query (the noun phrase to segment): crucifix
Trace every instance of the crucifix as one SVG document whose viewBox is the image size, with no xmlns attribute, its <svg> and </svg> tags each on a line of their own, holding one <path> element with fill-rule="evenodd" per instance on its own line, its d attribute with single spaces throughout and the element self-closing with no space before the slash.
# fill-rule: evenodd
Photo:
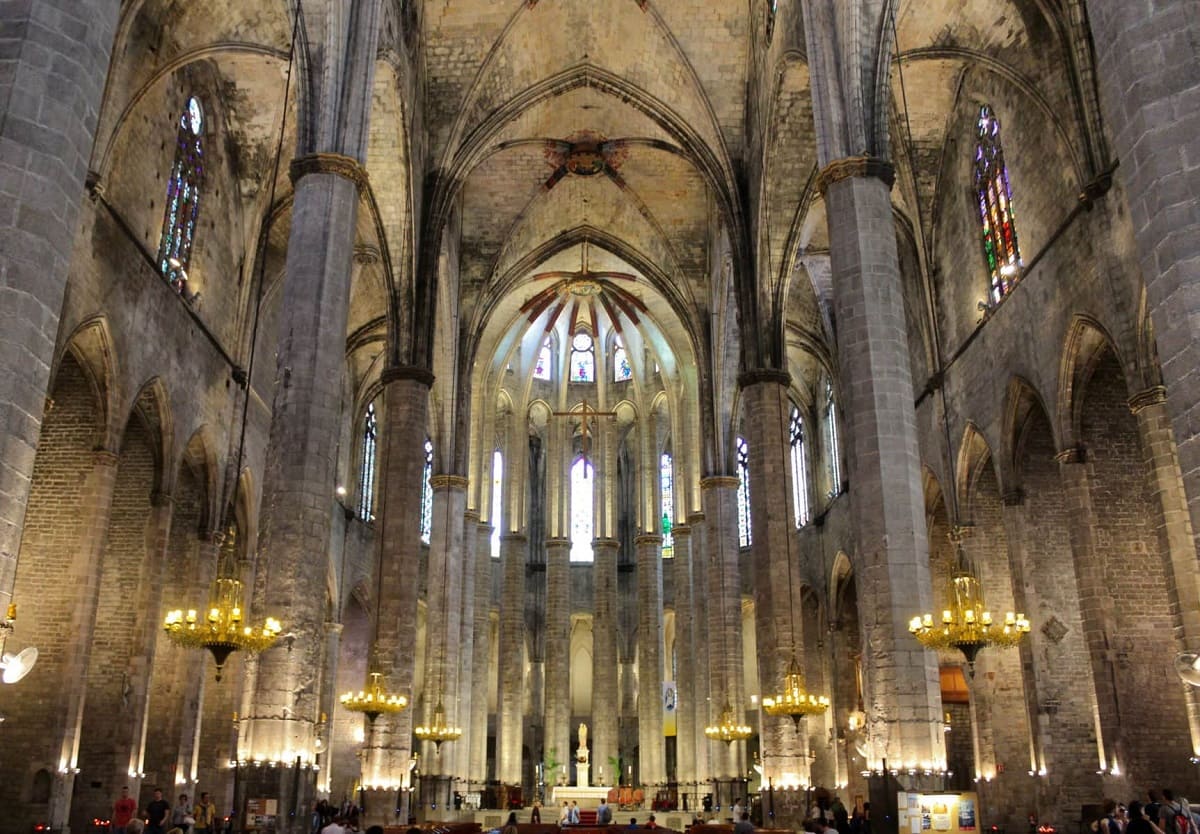
<svg viewBox="0 0 1200 834">
<path fill-rule="evenodd" d="M 600 417 L 616 417 L 616 411 L 599 411 L 594 408 L 585 400 L 576 410 L 568 411 L 554 411 L 551 415 L 559 417 L 580 417 L 581 452 L 586 464 L 590 464 L 589 456 L 590 452 L 590 435 L 594 430 L 591 426 L 591 421 Z M 587 466 L 584 471 L 586 478 Z"/>
</svg>

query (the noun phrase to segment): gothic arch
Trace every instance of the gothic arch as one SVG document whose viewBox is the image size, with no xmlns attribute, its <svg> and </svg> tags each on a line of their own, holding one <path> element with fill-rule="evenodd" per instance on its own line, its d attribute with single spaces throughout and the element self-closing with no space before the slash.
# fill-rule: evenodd
<svg viewBox="0 0 1200 834">
<path fill-rule="evenodd" d="M 1080 443 L 1083 400 L 1082 395 L 1098 365 L 1110 350 L 1118 359 L 1130 390 L 1137 390 L 1131 379 L 1136 379 L 1136 369 L 1124 360 L 1107 330 L 1095 318 L 1077 313 L 1069 327 L 1061 354 L 1056 420 L 1062 448 L 1072 448 Z"/>
</svg>

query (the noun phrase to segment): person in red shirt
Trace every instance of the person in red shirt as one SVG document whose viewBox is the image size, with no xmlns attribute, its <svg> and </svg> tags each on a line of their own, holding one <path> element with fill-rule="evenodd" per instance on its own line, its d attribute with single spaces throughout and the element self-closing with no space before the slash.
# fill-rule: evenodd
<svg viewBox="0 0 1200 834">
<path fill-rule="evenodd" d="M 122 788 L 120 797 L 113 803 L 112 829 L 114 834 L 125 834 L 126 828 L 137 810 L 137 802 L 129 794 L 128 786 Z"/>
</svg>

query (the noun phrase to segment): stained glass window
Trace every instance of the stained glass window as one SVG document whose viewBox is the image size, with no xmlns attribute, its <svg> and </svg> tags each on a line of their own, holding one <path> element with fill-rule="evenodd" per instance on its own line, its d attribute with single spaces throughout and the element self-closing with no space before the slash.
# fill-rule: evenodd
<svg viewBox="0 0 1200 834">
<path fill-rule="evenodd" d="M 534 378 L 547 381 L 551 380 L 552 352 L 552 345 L 551 338 L 547 336 L 539 350 L 534 369 Z"/>
<path fill-rule="evenodd" d="M 768 0 L 767 4 L 766 19 L 766 35 L 768 44 L 772 38 L 778 9 L 778 0 Z"/>
<path fill-rule="evenodd" d="M 974 183 L 980 216 L 983 248 L 991 284 L 990 297 L 993 304 L 1007 294 L 1018 279 L 1022 263 L 1019 250 L 1010 184 L 1002 148 L 1000 123 L 989 106 L 983 105 L 980 110 L 977 125 L 977 141 L 974 165 Z"/>
<path fill-rule="evenodd" d="M 491 544 L 491 557 L 498 559 L 500 555 L 500 545 L 502 521 L 502 492 L 503 458 L 501 451 L 497 449 L 493 454 L 492 477 L 491 512 L 490 519 L 492 525 Z"/>
<path fill-rule="evenodd" d="M 204 168 L 202 141 L 204 125 L 203 111 L 198 98 L 190 96 L 179 118 L 174 162 L 168 184 L 163 225 L 157 262 L 164 279 L 178 292 L 183 293 L 187 285 L 187 270 L 189 266 L 197 220 Z"/>
<path fill-rule="evenodd" d="M 789 421 L 790 450 L 792 469 L 794 500 L 794 515 L 796 527 L 801 527 L 808 523 L 811 517 L 811 506 L 808 487 L 808 458 L 800 409 L 793 404 Z"/>
<path fill-rule="evenodd" d="M 421 503 L 421 539 L 425 544 L 430 544 L 432 524 L 432 502 L 433 498 L 431 482 L 433 463 L 433 445 L 431 440 L 427 438 L 424 444 L 424 463 L 422 480 Z"/>
<path fill-rule="evenodd" d="M 664 452 L 660 459 L 660 497 L 662 544 L 662 558 L 673 558 L 673 551 L 672 521 L 674 514 L 673 483 L 673 466 L 672 455 L 668 452 Z"/>
<path fill-rule="evenodd" d="M 592 464 L 580 455 L 572 466 L 570 473 L 571 548 L 570 553 L 570 562 L 593 562 L 592 540 L 593 536 L 593 489 Z"/>
<path fill-rule="evenodd" d="M 840 453 L 837 420 L 837 409 L 831 381 L 826 379 L 824 419 L 826 439 L 827 469 L 829 477 L 829 495 L 832 497 L 840 494 L 842 490 L 842 476 L 840 468 Z"/>
<path fill-rule="evenodd" d="M 570 382 L 595 382 L 595 357 L 594 344 L 592 338 L 588 333 L 581 331 L 575 334 L 572 340 L 572 348 L 570 360 Z"/>
<path fill-rule="evenodd" d="M 614 341 L 614 381 L 619 382 L 628 380 L 632 378 L 632 369 L 628 360 L 627 354 L 622 341 L 618 335 Z"/>
<path fill-rule="evenodd" d="M 751 528 L 748 444 L 740 435 L 736 440 L 736 470 L 739 483 L 736 499 L 737 503 L 739 542 L 740 547 L 748 547 L 752 544 Z"/>
<path fill-rule="evenodd" d="M 374 517 L 374 493 L 376 470 L 378 430 L 375 403 L 371 402 L 367 407 L 364 417 L 361 437 L 358 516 L 364 521 L 372 521 Z"/>
</svg>

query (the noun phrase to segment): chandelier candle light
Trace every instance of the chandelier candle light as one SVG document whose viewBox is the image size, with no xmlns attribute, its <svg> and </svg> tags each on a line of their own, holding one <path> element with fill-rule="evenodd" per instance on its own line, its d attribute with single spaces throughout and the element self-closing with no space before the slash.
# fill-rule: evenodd
<svg viewBox="0 0 1200 834">
<path fill-rule="evenodd" d="M 731 703 L 726 699 L 720 714 L 719 724 L 706 727 L 704 731 L 706 736 L 712 740 L 730 743 L 747 739 L 753 734 L 753 730 L 750 726 L 736 723 Z"/>
<path fill-rule="evenodd" d="M 763 698 L 762 702 L 764 710 L 771 716 L 788 716 L 792 718 L 798 733 L 800 719 L 806 716 L 823 714 L 830 707 L 830 700 L 827 696 L 808 693 L 796 659 L 793 655 L 790 661 L 784 679 L 783 691 Z"/>
<path fill-rule="evenodd" d="M 440 752 L 441 743 L 448 741 L 455 741 L 461 737 L 462 731 L 461 727 L 449 725 L 446 720 L 445 708 L 440 696 L 435 707 L 431 724 L 414 727 L 414 735 L 420 740 L 433 742 L 436 750 Z"/>
</svg>

